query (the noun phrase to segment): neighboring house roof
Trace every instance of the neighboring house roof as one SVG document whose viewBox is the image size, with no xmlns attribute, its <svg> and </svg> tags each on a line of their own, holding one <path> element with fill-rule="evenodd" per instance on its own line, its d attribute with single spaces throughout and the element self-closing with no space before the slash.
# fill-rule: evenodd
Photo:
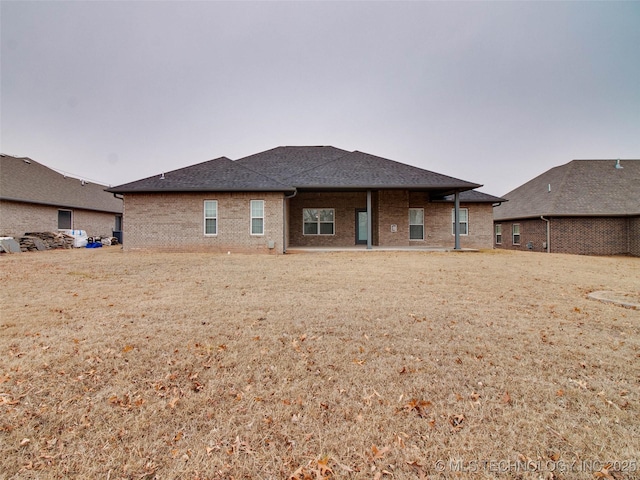
<svg viewBox="0 0 640 480">
<path fill-rule="evenodd" d="M 640 215 L 640 160 L 620 160 L 617 168 L 618 160 L 574 160 L 566 164 L 553 168 L 503 196 L 509 201 L 494 209 L 494 220 L 502 220 L 522 218 L 536 218 L 540 216 L 617 216 Z"/>
<path fill-rule="evenodd" d="M 328 146 L 288 147 L 276 148 L 233 161 L 224 157 L 166 173 L 163 180 L 156 176 L 108 189 L 112 192 L 123 193 L 173 191 L 293 191 L 298 188 L 309 189 L 358 189 L 381 188 L 426 189 L 439 191 L 442 195 L 458 190 L 470 190 L 480 185 L 357 151 L 351 152 Z"/>
<path fill-rule="evenodd" d="M 27 157 L 23 158 L 0 154 L 0 200 L 30 203 L 66 208 L 82 209 L 113 213 L 122 213 L 123 207 L 122 200 L 105 191 L 106 186 L 63 175 Z"/>
</svg>

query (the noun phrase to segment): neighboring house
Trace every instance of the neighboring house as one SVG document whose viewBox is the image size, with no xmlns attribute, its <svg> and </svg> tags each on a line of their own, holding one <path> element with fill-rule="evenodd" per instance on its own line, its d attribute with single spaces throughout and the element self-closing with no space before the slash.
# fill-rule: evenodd
<svg viewBox="0 0 640 480">
<path fill-rule="evenodd" d="M 0 236 L 19 237 L 28 232 L 56 231 L 60 229 L 70 229 L 85 230 L 89 236 L 113 236 L 113 231 L 121 228 L 123 201 L 112 194 L 105 191 L 105 186 L 65 176 L 29 158 L 20 158 L 2 154 L 0 158 Z"/>
<path fill-rule="evenodd" d="M 625 254 L 640 256 L 640 160 L 574 160 L 566 164 L 553 168 L 505 195 L 508 202 L 494 208 L 494 241 L 497 248 L 592 255 L 610 255 Z"/>
<path fill-rule="evenodd" d="M 328 146 L 279 147 L 234 161 L 224 157 L 108 189 L 124 196 L 124 246 L 126 250 L 147 248 L 173 250 L 266 251 L 281 253 L 289 247 L 342 247 L 362 244 L 369 248 L 376 246 L 440 246 L 466 248 L 492 248 L 492 205 L 503 200 L 478 192 L 469 192 L 479 185 L 357 151 L 351 152 Z M 458 211 L 458 235 L 455 235 L 455 211 Z"/>
</svg>

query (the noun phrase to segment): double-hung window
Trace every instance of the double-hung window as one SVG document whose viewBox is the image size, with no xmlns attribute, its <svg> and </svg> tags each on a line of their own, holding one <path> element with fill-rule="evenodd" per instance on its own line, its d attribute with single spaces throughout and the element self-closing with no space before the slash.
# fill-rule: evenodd
<svg viewBox="0 0 640 480">
<path fill-rule="evenodd" d="M 250 204 L 251 214 L 251 235 L 264 235 L 264 200 L 251 200 Z"/>
<path fill-rule="evenodd" d="M 495 243 L 497 244 L 501 244 L 502 242 L 502 237 L 501 224 L 496 224 L 495 227 Z"/>
<path fill-rule="evenodd" d="M 409 208 L 409 240 L 424 240 L 424 208 Z"/>
<path fill-rule="evenodd" d="M 303 209 L 303 235 L 334 235 L 335 231 L 335 209 L 324 209 L 310 208 L 308 209 Z"/>
<path fill-rule="evenodd" d="M 218 203 L 216 200 L 204 200 L 204 235 L 217 235 L 217 231 Z"/>
<path fill-rule="evenodd" d="M 519 245 L 520 243 L 520 224 L 513 224 L 512 227 L 512 241 L 513 245 Z"/>
<path fill-rule="evenodd" d="M 469 230 L 468 225 L 469 221 L 468 210 L 467 208 L 459 208 L 459 223 L 460 229 L 459 231 L 460 235 L 468 235 Z M 455 209 L 452 209 L 452 234 L 455 235 Z"/>
</svg>

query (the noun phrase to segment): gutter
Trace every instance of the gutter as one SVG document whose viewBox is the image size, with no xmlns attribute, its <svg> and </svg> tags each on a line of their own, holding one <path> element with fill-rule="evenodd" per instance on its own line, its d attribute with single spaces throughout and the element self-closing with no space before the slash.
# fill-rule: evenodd
<svg viewBox="0 0 640 480">
<path fill-rule="evenodd" d="M 284 195 L 283 198 L 283 253 L 285 254 L 287 253 L 286 249 L 287 245 L 286 239 L 288 230 L 287 213 L 287 200 L 294 198 L 298 194 L 297 189 L 290 195 Z"/>
<path fill-rule="evenodd" d="M 550 220 L 543 217 L 545 216 L 541 215 L 540 219 L 546 222 L 546 252 L 550 254 Z"/>
</svg>

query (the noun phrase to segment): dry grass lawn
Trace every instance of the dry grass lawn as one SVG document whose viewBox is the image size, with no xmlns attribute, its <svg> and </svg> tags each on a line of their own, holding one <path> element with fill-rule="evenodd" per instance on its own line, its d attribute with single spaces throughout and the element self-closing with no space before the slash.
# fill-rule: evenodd
<svg viewBox="0 0 640 480">
<path fill-rule="evenodd" d="M 592 257 L 511 252 L 449 253 L 393 252 L 314 253 L 277 256 L 129 253 L 114 247 L 95 250 L 53 251 L 0 256 L 0 478 L 190 479 L 459 478 L 640 478 L 640 311 L 588 299 L 586 294 L 597 289 L 636 295 L 640 292 L 640 259 Z"/>
</svg>

